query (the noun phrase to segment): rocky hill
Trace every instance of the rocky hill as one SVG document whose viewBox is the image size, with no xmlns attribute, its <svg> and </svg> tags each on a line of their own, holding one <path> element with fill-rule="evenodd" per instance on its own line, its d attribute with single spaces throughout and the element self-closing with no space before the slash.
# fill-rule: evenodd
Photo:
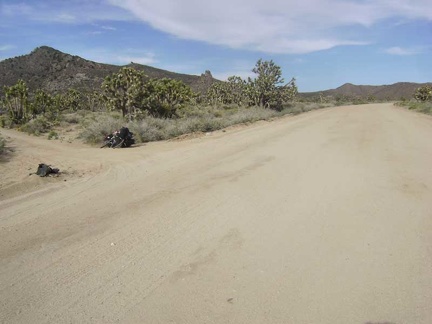
<svg viewBox="0 0 432 324">
<path fill-rule="evenodd" d="M 319 92 L 313 92 L 300 94 L 304 97 L 310 97 L 319 96 L 320 92 L 324 96 L 334 96 L 332 97 L 340 96 L 357 97 L 364 98 L 373 97 L 380 100 L 399 100 L 403 98 L 408 99 L 412 98 L 417 88 L 427 85 L 432 85 L 432 83 L 421 83 L 399 82 L 394 84 L 388 85 L 373 86 L 367 85 L 356 85 L 349 83 L 347 83 L 335 89 L 327 90 Z"/>
<path fill-rule="evenodd" d="M 35 49 L 30 54 L 7 59 L 0 62 L 0 95 L 3 90 L 3 86 L 10 86 L 15 84 L 19 79 L 23 79 L 31 91 L 38 89 L 43 89 L 49 92 L 61 92 L 71 88 L 87 91 L 99 90 L 104 78 L 107 76 L 120 70 L 123 66 L 112 65 L 93 62 L 80 57 L 67 54 L 47 46 L 43 46 Z M 216 80 L 212 76 L 208 70 L 200 76 L 175 73 L 140 64 L 132 63 L 127 66 L 143 71 L 149 78 L 170 78 L 180 80 L 191 87 L 194 91 L 203 92 Z"/>
</svg>

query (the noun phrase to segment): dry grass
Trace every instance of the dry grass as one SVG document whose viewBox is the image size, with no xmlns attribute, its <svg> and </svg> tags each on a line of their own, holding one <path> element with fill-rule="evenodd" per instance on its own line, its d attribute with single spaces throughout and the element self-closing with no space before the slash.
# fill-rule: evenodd
<svg viewBox="0 0 432 324">
<path fill-rule="evenodd" d="M 198 105 L 186 107 L 179 112 L 179 116 L 176 118 L 165 119 L 146 116 L 143 120 L 138 120 L 127 123 L 118 114 L 98 113 L 88 113 L 80 122 L 83 126 L 83 130 L 79 136 L 87 143 L 100 143 L 104 136 L 123 126 L 127 126 L 134 134 L 137 142 L 149 142 L 153 141 L 166 140 L 187 134 L 198 132 L 211 132 L 239 124 L 243 124 L 252 123 L 261 120 L 267 120 L 289 114 L 293 115 L 330 106 L 329 104 L 305 103 L 297 103 L 285 106 L 282 111 L 277 111 L 260 107 L 240 107 L 235 105 L 215 106 L 204 106 Z"/>
<path fill-rule="evenodd" d="M 407 108 L 410 110 L 414 110 L 423 113 L 427 114 L 432 115 L 432 101 L 423 102 L 419 102 L 414 100 L 409 100 L 411 101 L 407 101 L 397 102 L 396 105 L 399 106 Z"/>
</svg>

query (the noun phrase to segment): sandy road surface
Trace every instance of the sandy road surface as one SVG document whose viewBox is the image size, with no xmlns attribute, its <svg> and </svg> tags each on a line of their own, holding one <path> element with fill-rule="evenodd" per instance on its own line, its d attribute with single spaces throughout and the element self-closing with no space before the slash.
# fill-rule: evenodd
<svg viewBox="0 0 432 324">
<path fill-rule="evenodd" d="M 1 133 L 11 137 L 17 150 L 9 162 L 0 165 L 3 179 L 9 179 L 0 189 L 0 323 L 229 323 L 432 323 L 432 118 L 382 104 L 328 109 L 184 141 L 151 144 L 126 150 L 101 150 L 76 144 L 67 145 L 7 131 Z M 41 159 L 72 172 L 54 180 L 25 175 L 16 185 L 9 175 L 11 162 L 23 171 Z"/>
</svg>

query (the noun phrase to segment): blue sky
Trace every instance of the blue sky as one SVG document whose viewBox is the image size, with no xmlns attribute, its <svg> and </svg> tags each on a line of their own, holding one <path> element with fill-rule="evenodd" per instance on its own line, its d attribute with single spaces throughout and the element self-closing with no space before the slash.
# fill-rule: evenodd
<svg viewBox="0 0 432 324">
<path fill-rule="evenodd" d="M 124 65 L 133 62 L 145 64 L 175 72 L 199 75 L 209 69 L 214 77 L 223 80 L 232 75 L 244 77 L 253 76 L 251 70 L 258 59 L 272 60 L 281 67 L 286 81 L 295 76 L 300 92 L 325 90 L 337 87 L 347 82 L 366 85 L 390 84 L 402 81 L 411 82 L 432 82 L 432 0 L 220 0 L 216 1 L 190 0 L 0 0 L 0 60 L 29 53 L 38 46 L 47 45 L 64 52 L 102 63 Z"/>
</svg>

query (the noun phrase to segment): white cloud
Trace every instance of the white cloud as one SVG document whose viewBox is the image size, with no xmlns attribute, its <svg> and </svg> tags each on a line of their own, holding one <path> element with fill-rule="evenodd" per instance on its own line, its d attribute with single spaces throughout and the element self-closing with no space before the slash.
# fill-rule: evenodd
<svg viewBox="0 0 432 324">
<path fill-rule="evenodd" d="M 61 13 L 54 17 L 53 16 L 53 20 L 58 22 L 65 23 L 73 23 L 77 21 L 76 15 L 75 17 L 74 15 L 67 13 Z"/>
<path fill-rule="evenodd" d="M 14 48 L 16 47 L 12 45 L 1 45 L 0 47 L 0 51 L 7 51 Z"/>
<path fill-rule="evenodd" d="M 88 32 L 85 34 L 92 35 L 99 35 L 104 34 L 108 32 L 112 32 L 118 30 L 114 27 L 103 25 L 99 25 L 93 22 L 92 27 L 96 29 Z"/>
<path fill-rule="evenodd" d="M 87 35 L 91 35 L 95 36 L 103 34 L 103 32 L 101 31 L 91 31 L 86 33 Z"/>
<path fill-rule="evenodd" d="M 111 64 L 122 65 L 130 64 L 132 62 L 140 64 L 149 65 L 153 64 L 157 62 L 156 56 L 153 52 L 134 49 L 128 48 L 109 51 L 105 48 L 93 48 L 95 49 L 81 51 L 74 54 L 95 62 Z"/>
<path fill-rule="evenodd" d="M 24 0 L 20 3 L 16 4 L 7 3 L 13 0 L 5 0 L 0 6 L 0 18 L 17 19 L 24 19 L 32 21 L 37 21 L 46 23 L 51 22 L 72 24 L 88 23 L 102 21 L 129 21 L 135 19 L 133 15 L 124 10 L 119 10 L 119 7 L 114 7 L 105 0 L 90 0 L 92 1 L 76 0 L 61 1 L 55 0 L 46 0 L 42 1 Z"/>
<path fill-rule="evenodd" d="M 156 62 L 157 62 L 155 58 L 154 54 L 149 53 L 149 54 L 142 56 L 119 56 L 115 57 L 115 61 L 119 64 L 123 64 L 136 63 L 146 65 L 152 64 Z"/>
<path fill-rule="evenodd" d="M 252 79 L 256 77 L 256 75 L 250 69 L 248 70 L 238 70 L 222 72 L 218 73 L 218 72 L 213 73 L 212 71 L 212 76 L 217 79 L 223 81 L 227 81 L 227 79 L 231 76 L 238 76 L 247 81 L 248 77 L 252 78 Z"/>
<path fill-rule="evenodd" d="M 255 50 L 271 53 L 305 53 L 328 49 L 342 45 L 363 45 L 368 42 L 360 38 L 354 38 L 345 33 L 345 29 L 355 27 L 368 28 L 381 21 L 392 18 L 423 19 L 432 19 L 432 7 L 429 0 L 383 0 L 367 1 L 353 0 L 349 1 L 335 0 L 298 0 L 221 0 L 217 1 L 175 0 L 160 0 L 156 2 L 152 0 L 105 0 L 114 5 L 125 9 L 140 19 L 157 29 L 180 38 L 200 41 L 237 48 Z"/>
<path fill-rule="evenodd" d="M 392 55 L 406 56 L 413 55 L 421 53 L 422 52 L 418 49 L 410 48 L 392 47 L 386 49 L 385 52 Z"/>
<path fill-rule="evenodd" d="M 118 30 L 114 27 L 108 26 L 101 26 L 102 29 L 107 30 L 113 31 Z"/>
<path fill-rule="evenodd" d="M 294 59 L 292 63 L 297 64 L 301 64 L 305 62 L 305 59 L 299 58 L 295 58 L 297 59 Z"/>
<path fill-rule="evenodd" d="M 32 13 L 32 8 L 31 6 L 24 3 L 12 4 L 5 4 L 5 3 L 1 5 L 0 10 L 1 13 L 7 16 L 24 15 L 28 15 Z"/>
</svg>

